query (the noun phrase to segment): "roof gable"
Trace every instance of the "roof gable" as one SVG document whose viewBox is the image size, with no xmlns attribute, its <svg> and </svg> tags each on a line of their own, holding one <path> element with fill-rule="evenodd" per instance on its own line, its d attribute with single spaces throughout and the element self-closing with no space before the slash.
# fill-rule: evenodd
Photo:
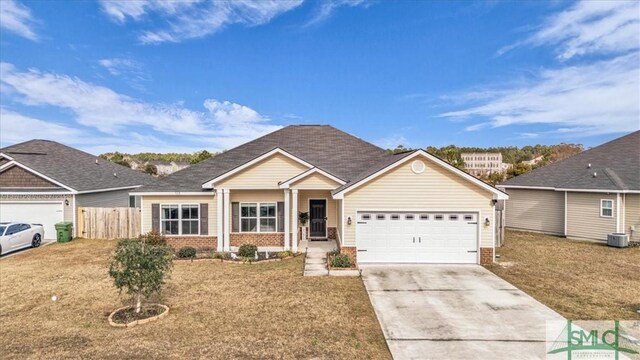
<svg viewBox="0 0 640 360">
<path fill-rule="evenodd" d="M 314 167 L 291 178 L 285 181 L 281 182 L 279 187 L 284 189 L 289 188 L 306 189 L 304 188 L 313 189 L 323 189 L 332 190 L 346 183 L 343 180 L 332 175 L 318 168 Z"/>
<path fill-rule="evenodd" d="M 11 188 L 12 189 L 20 188 L 37 189 L 41 188 L 52 189 L 61 188 L 62 186 L 32 172 L 14 163 L 5 167 L 0 170 L 0 188 L 5 189 Z"/>
</svg>

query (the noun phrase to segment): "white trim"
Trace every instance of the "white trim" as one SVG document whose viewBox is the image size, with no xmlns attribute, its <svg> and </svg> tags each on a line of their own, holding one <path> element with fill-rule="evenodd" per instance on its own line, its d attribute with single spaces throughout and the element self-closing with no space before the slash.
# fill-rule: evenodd
<svg viewBox="0 0 640 360">
<path fill-rule="evenodd" d="M 496 185 L 497 188 L 505 188 L 524 189 L 544 190 L 556 190 L 556 188 L 552 187 L 532 186 L 527 186 L 511 185 L 507 185 L 499 184 L 501 185 Z"/>
<path fill-rule="evenodd" d="M 420 155 L 425 157 L 433 163 L 460 176 L 486 190 L 494 194 L 494 198 L 500 200 L 507 200 L 509 195 L 500 190 L 489 185 L 469 174 L 422 150 L 417 150 L 412 154 L 401 159 L 391 164 L 348 187 L 333 194 L 333 199 L 343 199 L 345 194 L 374 179 L 388 171 L 393 169 Z"/>
<path fill-rule="evenodd" d="M 0 171 L 2 171 L 6 168 L 10 168 L 12 166 L 16 164 L 17 163 L 13 160 L 11 160 L 9 161 L 3 165 L 0 165 Z"/>
<path fill-rule="evenodd" d="M 231 233 L 252 234 L 252 233 L 259 234 L 275 234 L 282 233 L 278 231 L 278 222 L 277 209 L 278 201 L 274 202 L 268 201 L 264 202 L 256 201 L 244 201 L 238 203 L 239 207 L 238 222 L 239 220 L 238 232 L 233 232 Z M 260 221 L 263 217 L 260 217 L 260 207 L 263 205 L 275 205 L 275 217 L 268 216 L 264 217 L 265 219 L 275 218 L 275 231 L 261 231 Z M 249 204 L 256 204 L 256 217 L 243 217 L 246 219 L 256 219 L 256 231 L 242 231 L 242 206 Z"/>
<path fill-rule="evenodd" d="M 286 180 L 279 184 L 279 187 L 283 189 L 289 188 L 290 186 L 298 181 L 303 179 L 312 174 L 318 173 L 342 185 L 346 184 L 346 182 L 339 178 L 323 170 L 316 167 L 307 170 L 287 180 Z"/>
<path fill-rule="evenodd" d="M 167 237 L 194 236 L 209 236 L 207 235 L 202 235 L 200 219 L 201 219 L 201 214 L 200 203 L 195 203 L 170 202 L 166 203 L 158 203 L 160 207 L 159 222 L 159 232 L 163 235 Z M 195 206 L 198 210 L 197 223 L 198 221 L 198 233 L 194 234 L 183 234 L 182 227 L 182 221 L 194 221 L 194 219 L 182 219 L 182 206 L 188 206 L 192 207 Z M 163 206 L 178 206 L 178 219 L 163 219 Z M 163 221 L 178 221 L 178 234 L 167 234 L 163 233 Z"/>
<path fill-rule="evenodd" d="M 20 163 L 13 160 L 13 165 L 17 166 L 48 181 L 66 189 L 70 191 L 75 194 L 75 193 L 79 193 L 76 190 L 57 181 L 28 167 Z M 5 166 L 3 166 L 2 169 L 5 169 Z"/>
<path fill-rule="evenodd" d="M 344 206 L 345 202 L 344 199 L 340 199 L 341 205 L 341 213 L 340 215 L 342 219 L 341 220 L 341 236 L 340 235 L 341 241 L 340 246 L 343 247 L 344 243 L 343 239 L 342 237 L 345 236 L 345 224 L 346 222 L 344 210 Z M 355 243 L 355 238 L 354 241 Z"/>
<path fill-rule="evenodd" d="M 613 211 L 614 213 L 614 206 L 617 206 L 614 204 L 615 200 L 613 199 L 600 199 L 599 216 L 599 217 L 606 218 L 613 218 L 614 216 Z M 612 212 L 611 216 L 603 215 L 602 212 L 603 209 L 610 209 Z M 603 206 L 603 202 L 605 201 L 609 201 L 613 204 L 611 204 L 611 208 L 604 208 Z"/>
<path fill-rule="evenodd" d="M 74 193 L 72 196 L 73 217 L 73 222 L 72 220 L 73 228 L 72 235 L 73 237 L 77 237 L 77 230 L 76 223 L 77 215 L 76 200 L 76 196 Z M 64 216 L 64 210 L 63 212 L 63 218 Z"/>
<path fill-rule="evenodd" d="M 224 237 L 224 233 L 223 231 L 224 227 L 224 223 L 223 216 L 224 210 L 222 189 L 217 189 L 215 193 L 216 202 L 217 208 L 216 217 L 217 217 L 216 221 L 217 251 L 222 252 L 224 248 L 223 245 Z"/>
<path fill-rule="evenodd" d="M 621 212 L 622 218 L 622 224 L 621 226 L 622 232 L 627 233 L 626 224 L 626 194 L 623 194 L 622 197 L 622 202 L 623 204 Z"/>
<path fill-rule="evenodd" d="M 221 189 L 224 195 L 223 200 L 223 225 L 224 223 L 223 231 L 224 251 L 229 251 L 230 245 L 230 225 L 231 227 L 230 220 L 230 189 Z"/>
<path fill-rule="evenodd" d="M 496 225 L 496 204 L 492 205 L 492 245 L 493 249 L 492 254 L 493 252 L 493 257 L 492 262 L 495 262 L 496 256 L 496 230 L 497 232 Z M 477 250 L 480 251 L 480 250 L 481 249 Z"/>
<path fill-rule="evenodd" d="M 114 188 L 97 189 L 95 190 L 78 191 L 77 194 L 97 193 L 101 192 L 105 192 L 130 189 L 137 188 L 138 188 L 144 185 L 132 185 L 134 186 L 129 186 Z"/>
<path fill-rule="evenodd" d="M 308 198 L 307 205 L 308 205 L 309 217 L 309 239 L 316 238 L 316 239 L 321 238 L 328 238 L 328 199 L 326 198 Z M 311 234 L 310 223 L 311 225 L 311 200 L 324 200 L 325 202 L 325 236 L 323 237 L 312 237 Z"/>
<path fill-rule="evenodd" d="M 566 190 L 564 193 L 564 236 L 567 236 L 568 234 L 568 210 L 567 206 L 568 202 L 568 193 Z"/>
<path fill-rule="evenodd" d="M 297 253 L 298 249 L 298 208 L 299 194 L 297 189 L 292 189 L 292 215 L 291 213 L 293 227 L 292 236 L 292 251 Z"/>
<path fill-rule="evenodd" d="M 313 165 L 285 151 L 280 148 L 276 148 L 249 161 L 223 174 L 204 183 L 202 186 L 203 189 L 210 189 L 214 188 L 214 184 L 219 181 L 239 172 L 276 154 L 280 154 L 285 156 L 301 164 L 310 168 L 314 166 Z"/>
<path fill-rule="evenodd" d="M 0 156 L 1 156 L 11 161 L 15 160 L 14 159 L 6 154 L 7 153 L 0 152 Z"/>
<path fill-rule="evenodd" d="M 212 194 L 212 192 L 207 192 L 204 191 L 200 192 L 130 192 L 129 195 L 138 196 L 196 196 L 200 195 L 207 196 Z"/>
<path fill-rule="evenodd" d="M 141 217 L 140 224 L 141 234 L 145 234 L 147 232 L 143 231 L 146 230 L 143 228 L 144 222 L 144 197 L 140 197 L 140 210 L 141 214 L 140 219 Z"/>
<path fill-rule="evenodd" d="M 287 188 L 284 191 L 284 232 L 285 230 L 284 237 L 284 250 L 289 250 L 290 246 L 290 238 L 291 228 L 290 221 L 291 223 L 290 208 L 290 192 Z"/>
<path fill-rule="evenodd" d="M 612 194 L 616 193 L 640 193 L 640 190 L 613 190 L 591 189 L 574 189 L 562 188 L 558 188 L 554 190 L 557 191 L 562 191 L 577 192 L 581 192 L 602 193 Z"/>
<path fill-rule="evenodd" d="M 15 192 L 7 191 L 9 192 L 0 191 L 0 195 L 72 195 L 75 193 L 71 192 L 40 192 L 34 191 L 24 192 Z"/>
<path fill-rule="evenodd" d="M 619 233 L 620 233 L 621 224 L 620 219 L 620 194 L 616 194 L 616 232 Z"/>
</svg>

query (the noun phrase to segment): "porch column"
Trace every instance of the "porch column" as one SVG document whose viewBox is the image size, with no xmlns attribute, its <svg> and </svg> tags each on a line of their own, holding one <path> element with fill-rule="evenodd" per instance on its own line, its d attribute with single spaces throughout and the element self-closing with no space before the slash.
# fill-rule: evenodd
<svg viewBox="0 0 640 360">
<path fill-rule="evenodd" d="M 223 251 L 223 244 L 224 240 L 223 231 L 224 226 L 223 215 L 224 210 L 223 203 L 223 193 L 222 189 L 216 189 L 217 210 L 216 216 L 217 216 L 216 222 L 217 236 L 217 251 L 219 252 Z"/>
<path fill-rule="evenodd" d="M 290 231 L 291 233 L 290 217 L 289 212 L 290 214 L 290 194 L 289 189 L 285 189 L 284 192 L 284 250 L 290 250 Z"/>
<path fill-rule="evenodd" d="M 298 249 L 298 190 L 293 188 L 292 193 L 292 210 L 291 214 L 292 230 L 292 251 L 297 253 Z"/>
<path fill-rule="evenodd" d="M 223 216 L 224 230 L 224 235 L 223 233 L 224 241 L 224 251 L 230 251 L 230 215 L 229 217 L 230 209 L 230 189 L 222 189 L 224 194 L 223 204 L 224 208 Z"/>
</svg>

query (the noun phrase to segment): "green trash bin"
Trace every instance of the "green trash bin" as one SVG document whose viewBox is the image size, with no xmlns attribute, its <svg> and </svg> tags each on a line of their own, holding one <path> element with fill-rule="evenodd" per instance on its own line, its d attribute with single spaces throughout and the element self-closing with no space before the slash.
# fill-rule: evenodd
<svg viewBox="0 0 640 360">
<path fill-rule="evenodd" d="M 57 235 L 57 241 L 60 242 L 69 242 L 72 238 L 72 228 L 73 224 L 70 222 L 63 222 L 55 224 L 55 227 Z"/>
</svg>

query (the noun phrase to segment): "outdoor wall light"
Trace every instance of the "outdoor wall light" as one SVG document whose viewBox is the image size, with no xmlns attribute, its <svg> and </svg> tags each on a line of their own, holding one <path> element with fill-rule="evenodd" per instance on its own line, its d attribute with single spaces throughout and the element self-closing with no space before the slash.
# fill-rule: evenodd
<svg viewBox="0 0 640 360">
<path fill-rule="evenodd" d="M 66 206 L 69 206 L 69 200 L 67 199 L 66 198 L 64 202 Z"/>
<path fill-rule="evenodd" d="M 349 216 L 347 219 L 347 224 L 350 225 L 352 224 L 352 218 Z"/>
<path fill-rule="evenodd" d="M 488 217 L 486 218 L 485 219 L 485 226 L 489 226 L 490 225 L 490 221 Z"/>
</svg>

